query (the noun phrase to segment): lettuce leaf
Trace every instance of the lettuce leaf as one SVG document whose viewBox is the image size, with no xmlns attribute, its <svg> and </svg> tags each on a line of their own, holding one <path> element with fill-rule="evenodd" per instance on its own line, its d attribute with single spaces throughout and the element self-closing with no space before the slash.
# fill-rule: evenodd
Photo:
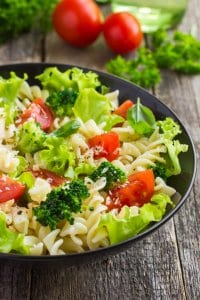
<svg viewBox="0 0 200 300">
<path fill-rule="evenodd" d="M 0 252 L 4 253 L 15 252 L 27 255 L 29 254 L 29 246 L 25 245 L 24 240 L 24 234 L 20 233 L 17 233 L 10 230 L 6 227 L 6 216 L 3 214 L 5 213 L 0 212 Z"/>
<path fill-rule="evenodd" d="M 111 104 L 109 100 L 106 96 L 102 95 L 92 88 L 88 88 L 80 91 L 80 92 L 73 109 L 75 116 L 80 118 L 83 122 L 87 122 L 88 120 L 92 119 L 98 124 L 105 122 L 105 126 L 104 129 L 108 131 L 116 124 L 123 122 L 125 120 L 121 117 L 116 115 L 112 115 L 111 112 L 112 108 Z"/>
<path fill-rule="evenodd" d="M 12 173 L 9 173 L 9 177 L 15 178 L 17 177 L 23 172 L 27 169 L 28 165 L 28 163 L 26 159 L 22 156 L 19 155 L 15 157 L 18 158 L 19 162 L 19 163 L 15 169 Z"/>
<path fill-rule="evenodd" d="M 173 140 L 175 137 L 176 136 L 181 133 L 180 125 L 171 118 L 169 117 L 168 117 L 163 120 L 157 121 L 157 125 L 160 127 L 161 131 L 162 134 L 165 139 Z"/>
<path fill-rule="evenodd" d="M 166 211 L 167 204 L 173 206 L 173 203 L 168 195 L 161 193 L 153 196 L 150 202 L 142 206 L 139 210 L 138 215 L 134 216 L 131 213 L 131 209 L 126 206 L 123 208 L 123 212 L 124 216 L 119 218 L 118 218 L 111 213 L 108 213 L 102 216 L 99 227 L 106 227 L 111 244 L 115 244 L 130 238 L 136 235 L 142 231 L 152 222 L 159 222 L 163 217 Z"/>
<path fill-rule="evenodd" d="M 36 77 L 41 83 L 43 87 L 48 89 L 50 91 L 57 91 L 62 90 L 66 88 L 71 88 L 76 91 L 79 91 L 86 88 L 94 88 L 94 89 L 100 86 L 101 84 L 96 73 L 90 71 L 86 73 L 81 70 L 82 69 L 75 68 L 69 69 L 63 72 L 59 71 L 57 67 L 49 67 L 51 68 L 46 68 L 44 72 Z"/>
<path fill-rule="evenodd" d="M 69 69 L 64 72 L 60 72 L 56 67 L 47 68 L 43 73 L 35 78 L 39 79 L 43 87 L 48 89 L 50 92 L 61 91 L 69 88 L 78 93 L 74 106 L 72 109 L 75 116 L 80 118 L 84 123 L 90 119 L 94 119 L 98 125 L 99 124 L 105 121 L 105 130 L 109 131 L 113 126 L 124 121 L 122 117 L 111 114 L 112 107 L 110 102 L 108 98 L 96 90 L 101 90 L 103 87 L 100 82 L 96 73 L 91 71 L 87 72 L 83 72 L 83 70 L 76 68 Z"/>
<path fill-rule="evenodd" d="M 54 172 L 61 175 L 65 175 L 69 167 L 74 165 L 74 153 L 69 150 L 68 144 L 65 140 L 64 138 L 53 136 L 51 136 L 46 139 L 43 144 L 43 149 L 39 151 L 34 154 L 34 158 L 40 168 L 49 170 L 50 171 Z"/>
<path fill-rule="evenodd" d="M 181 166 L 180 162 L 179 157 L 178 157 L 181 152 L 187 152 L 188 150 L 188 145 L 179 143 L 179 140 L 175 140 L 173 141 L 169 140 L 165 140 L 164 142 L 167 148 L 167 154 L 164 154 L 164 157 L 166 161 L 167 174 L 168 176 L 169 177 L 173 175 L 177 175 L 181 173 Z"/>
<path fill-rule="evenodd" d="M 167 149 L 167 153 L 163 155 L 165 159 L 166 163 L 167 177 L 169 177 L 173 175 L 177 175 L 181 173 L 181 167 L 178 155 L 182 152 L 187 152 L 188 150 L 188 145 L 184 144 L 181 144 L 179 140 L 174 140 L 174 139 L 177 135 L 181 133 L 180 125 L 173 120 L 173 119 L 169 117 L 162 121 L 158 121 L 157 124 L 160 128 L 163 140 L 164 143 Z"/>
<path fill-rule="evenodd" d="M 6 118 L 6 125 L 12 124 L 13 123 L 17 113 L 16 109 L 15 100 L 20 89 L 22 84 L 27 77 L 25 74 L 24 78 L 22 78 L 18 77 L 15 73 L 16 72 L 12 72 L 10 73 L 10 77 L 9 79 L 5 79 L 1 77 L 0 78 L 0 107 L 3 107 L 5 112 Z"/>
<path fill-rule="evenodd" d="M 75 169 L 75 177 L 77 178 L 82 175 L 91 175 L 96 168 L 97 167 L 90 165 L 92 164 L 86 163 L 80 163 Z"/>
<path fill-rule="evenodd" d="M 25 187 L 25 191 L 22 197 L 21 198 L 21 203 L 25 203 L 33 201 L 32 200 L 29 193 L 28 192 L 29 189 L 33 187 L 35 182 L 35 178 L 31 172 L 27 171 L 22 173 L 21 174 L 18 178 L 18 182 L 19 181 L 24 184 L 26 188 Z"/>
</svg>

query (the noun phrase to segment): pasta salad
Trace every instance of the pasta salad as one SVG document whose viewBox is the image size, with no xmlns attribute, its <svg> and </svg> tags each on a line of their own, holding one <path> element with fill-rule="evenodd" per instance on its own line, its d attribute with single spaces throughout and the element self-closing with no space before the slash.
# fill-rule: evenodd
<svg viewBox="0 0 200 300">
<path fill-rule="evenodd" d="M 176 193 L 175 189 L 167 184 L 169 176 L 181 174 L 181 167 L 178 155 L 187 151 L 188 146 L 180 143 L 176 136 L 181 132 L 179 125 L 171 118 L 157 120 L 151 110 L 142 104 L 142 99 L 129 99 L 118 105 L 119 91 L 111 91 L 101 83 L 97 74 L 92 71 L 87 72 L 75 67 L 62 72 L 57 67 L 49 67 L 36 77 L 39 85 L 29 85 L 27 73 L 23 78 L 11 71 L 9 78 L 0 77 L 0 253 L 19 253 L 27 255 L 57 255 L 69 253 L 77 253 L 109 246 L 118 243 L 134 236 L 146 229 L 151 223 L 161 221 L 168 207 L 173 206 L 172 196 Z"/>
</svg>

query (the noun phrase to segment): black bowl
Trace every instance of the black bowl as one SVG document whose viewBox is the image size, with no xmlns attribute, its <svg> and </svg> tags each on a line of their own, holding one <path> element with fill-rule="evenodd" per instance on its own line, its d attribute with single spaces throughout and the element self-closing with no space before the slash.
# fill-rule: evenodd
<svg viewBox="0 0 200 300">
<path fill-rule="evenodd" d="M 181 175 L 171 178 L 169 184 L 177 190 L 177 193 L 174 200 L 176 204 L 174 208 L 168 212 L 160 222 L 154 224 L 140 234 L 118 244 L 92 251 L 88 251 L 80 254 L 72 254 L 49 256 L 28 256 L 17 254 L 6 254 L 0 253 L 0 259 L 5 261 L 5 260 L 35 264 L 36 263 L 42 264 L 46 263 L 57 264 L 61 263 L 70 266 L 90 262 L 94 262 L 98 259 L 103 259 L 112 254 L 116 254 L 132 246 L 140 239 L 151 233 L 162 225 L 174 215 L 185 201 L 191 190 L 194 181 L 196 170 L 196 159 L 194 146 L 190 135 L 182 123 L 173 111 L 155 97 L 145 90 L 140 87 L 119 78 L 99 71 L 92 70 L 99 74 L 99 77 L 102 83 L 108 86 L 113 90 L 120 89 L 120 102 L 122 102 L 126 99 L 131 98 L 137 99 L 139 97 L 144 105 L 148 106 L 154 113 L 157 119 L 163 119 L 167 116 L 171 117 L 180 124 L 182 131 L 181 135 L 179 137 L 180 142 L 190 145 L 188 152 L 181 154 L 180 158 L 182 169 Z M 26 72 L 29 76 L 29 84 L 38 84 L 37 80 L 35 80 L 35 76 L 43 72 L 46 67 L 57 66 L 62 71 L 74 67 L 73 65 L 36 63 L 27 63 L 23 64 L 16 64 L 0 66 L 0 76 L 9 77 L 10 71 L 14 71 L 19 76 L 23 76 Z M 80 67 L 83 70 L 88 71 L 88 69 Z"/>
</svg>

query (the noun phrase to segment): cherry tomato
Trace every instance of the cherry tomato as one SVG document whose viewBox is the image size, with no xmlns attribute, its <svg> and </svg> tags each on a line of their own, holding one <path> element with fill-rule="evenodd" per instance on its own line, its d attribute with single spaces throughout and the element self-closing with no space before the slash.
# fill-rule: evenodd
<svg viewBox="0 0 200 300">
<path fill-rule="evenodd" d="M 94 42 L 99 35 L 102 29 L 102 25 L 103 19 L 101 11 L 97 4 L 91 0 L 63 0 L 58 3 L 53 13 L 52 20 L 55 29 L 59 36 L 72 45 L 78 47 L 85 47 L 89 45 Z"/>
<path fill-rule="evenodd" d="M 52 187 L 56 187 L 62 185 L 65 181 L 66 183 L 67 179 L 55 173 L 44 169 L 42 169 L 35 171 L 31 170 L 31 171 L 33 175 L 33 176 L 37 178 L 38 177 L 45 179 L 49 182 Z"/>
<path fill-rule="evenodd" d="M 110 161 L 114 160 L 115 159 L 119 156 L 119 149 L 120 145 L 119 138 L 118 134 L 114 132 L 107 132 L 109 133 L 104 133 L 100 135 L 95 136 L 88 141 L 90 147 L 93 148 L 94 154 L 94 158 L 96 159 L 104 157 L 105 158 Z"/>
<path fill-rule="evenodd" d="M 4 175 L 1 175 L 0 178 L 0 203 L 5 202 L 12 199 L 17 200 L 22 196 L 25 191 L 25 187 L 22 183 L 12 179 L 12 178 L 9 177 Z"/>
<path fill-rule="evenodd" d="M 116 12 L 118 13 L 113 13 L 107 17 L 103 26 L 103 31 L 104 37 L 108 45 L 115 53 L 120 54 L 124 54 L 129 52 L 139 47 L 140 44 L 143 38 L 143 36 L 140 25 L 137 19 L 131 14 L 127 12 Z"/>
<path fill-rule="evenodd" d="M 141 171 L 129 176 L 128 181 L 124 184 L 114 189 L 109 193 L 110 199 L 106 205 L 107 205 L 109 210 L 114 209 L 112 208 L 121 209 L 124 205 L 131 206 L 141 206 L 145 203 L 149 202 L 154 192 L 154 176 L 153 171 L 149 169 L 150 170 Z"/>
<path fill-rule="evenodd" d="M 121 104 L 114 112 L 115 114 L 119 115 L 124 118 L 126 118 L 127 117 L 127 113 L 130 107 L 131 108 L 133 106 L 133 102 L 131 100 L 127 100 Z"/>
<path fill-rule="evenodd" d="M 42 99 L 38 98 L 33 101 L 25 111 L 21 114 L 20 119 L 20 124 L 22 124 L 28 120 L 28 119 L 33 118 L 36 122 L 40 123 L 41 127 L 44 131 L 48 131 L 51 126 L 52 126 L 54 118 L 53 119 L 53 115 L 50 109 L 44 102 Z"/>
</svg>

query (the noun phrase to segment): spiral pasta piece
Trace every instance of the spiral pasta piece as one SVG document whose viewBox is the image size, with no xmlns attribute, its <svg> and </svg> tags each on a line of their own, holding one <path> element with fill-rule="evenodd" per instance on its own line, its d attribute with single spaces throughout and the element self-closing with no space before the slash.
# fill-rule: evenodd
<svg viewBox="0 0 200 300">
<path fill-rule="evenodd" d="M 166 184 L 166 183 L 162 178 L 158 177 L 156 177 L 155 182 L 155 189 L 154 187 L 155 192 L 160 193 L 164 193 L 168 195 L 169 197 L 173 196 L 176 192 L 176 190 L 172 187 Z"/>
</svg>

